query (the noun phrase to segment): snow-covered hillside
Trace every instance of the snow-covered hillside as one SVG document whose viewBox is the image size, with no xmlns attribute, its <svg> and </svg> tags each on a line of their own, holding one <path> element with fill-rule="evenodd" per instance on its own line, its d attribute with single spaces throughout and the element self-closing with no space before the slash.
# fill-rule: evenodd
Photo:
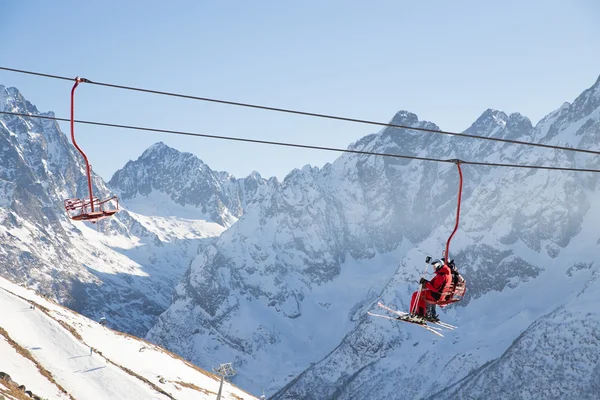
<svg viewBox="0 0 600 400">
<path fill-rule="evenodd" d="M 0 394 L 4 393 L 10 399 L 8 390 L 20 391 L 14 388 L 24 384 L 25 389 L 44 399 L 84 399 L 105 400 L 124 399 L 130 400 L 167 399 L 215 399 L 221 379 L 212 373 L 207 372 L 154 345 L 131 336 L 114 331 L 39 296 L 34 292 L 0 278 L 0 302 L 3 310 L 0 314 Z M 222 395 L 222 399 L 256 399 L 252 396 L 225 382 Z M 9 375 L 12 384 L 4 374 Z"/>
</svg>

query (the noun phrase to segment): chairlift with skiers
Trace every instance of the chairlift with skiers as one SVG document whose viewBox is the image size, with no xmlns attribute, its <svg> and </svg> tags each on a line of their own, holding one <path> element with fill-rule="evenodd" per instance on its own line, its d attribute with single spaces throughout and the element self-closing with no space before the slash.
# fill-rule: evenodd
<svg viewBox="0 0 600 400">
<path fill-rule="evenodd" d="M 405 322 L 416 324 L 437 335 L 443 337 L 442 329 L 453 330 L 456 326 L 441 322 L 435 310 L 436 306 L 444 307 L 450 304 L 458 302 L 464 297 L 466 290 L 466 281 L 459 272 L 453 260 L 449 258 L 450 243 L 459 226 L 459 222 L 462 194 L 463 176 L 459 160 L 451 160 L 457 165 L 459 176 L 459 186 L 455 227 L 447 241 L 445 250 L 441 259 L 432 260 L 429 255 L 425 259 L 427 266 L 419 282 L 419 288 L 411 297 L 409 312 L 398 311 L 378 301 L 378 306 L 396 315 L 395 317 L 368 312 L 369 315 L 382 318 L 399 320 Z M 429 264 L 434 268 L 434 276 L 430 281 L 425 278 Z M 436 325 L 435 327 L 428 324 Z"/>
</svg>

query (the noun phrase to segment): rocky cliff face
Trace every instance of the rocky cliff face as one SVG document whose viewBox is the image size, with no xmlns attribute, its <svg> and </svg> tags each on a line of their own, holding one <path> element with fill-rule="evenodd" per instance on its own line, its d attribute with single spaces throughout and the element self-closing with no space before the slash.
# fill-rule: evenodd
<svg viewBox="0 0 600 400">
<path fill-rule="evenodd" d="M 138 210 L 143 214 L 191 217 L 215 222 L 224 227 L 230 226 L 242 215 L 247 197 L 251 198 L 259 186 L 266 183 L 257 172 L 244 179 L 237 179 L 227 173 L 214 171 L 195 156 L 189 153 L 182 153 L 159 142 L 149 148 L 135 161 L 128 162 L 121 170 L 117 171 L 109 182 L 109 186 L 115 189 L 132 210 Z"/>
</svg>

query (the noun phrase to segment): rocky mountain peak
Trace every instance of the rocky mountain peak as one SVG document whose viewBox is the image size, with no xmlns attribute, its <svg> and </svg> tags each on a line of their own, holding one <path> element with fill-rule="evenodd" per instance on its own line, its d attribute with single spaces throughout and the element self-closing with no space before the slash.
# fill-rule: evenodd
<svg viewBox="0 0 600 400">
<path fill-rule="evenodd" d="M 466 131 L 466 133 L 482 136 L 493 137 L 516 140 L 531 136 L 533 128 L 531 121 L 526 117 L 519 113 L 512 113 L 509 115 L 502 111 L 493 109 L 486 109 L 481 115 Z M 491 151 L 488 147 L 484 147 L 484 151 Z"/>
<path fill-rule="evenodd" d="M 147 148 L 137 160 L 129 162 L 114 174 L 109 183 L 134 210 L 138 210 L 136 204 L 146 203 L 141 198 L 160 197 L 171 201 L 182 207 L 189 207 L 187 211 L 180 209 L 176 214 L 182 216 L 181 211 L 188 217 L 204 219 L 214 222 L 226 227 L 232 224 L 242 215 L 244 204 L 249 198 L 248 193 L 252 193 L 265 182 L 258 173 L 252 174 L 247 178 L 238 180 L 229 173 L 214 171 L 195 155 L 172 148 L 162 142 L 158 142 Z M 158 208 L 151 211 L 145 208 L 145 212 L 161 212 Z M 156 198 L 153 202 L 163 203 Z"/>
<path fill-rule="evenodd" d="M 24 98 L 18 89 L 14 87 L 6 87 L 0 84 L 0 111 L 6 111 L 22 113 L 29 113 L 38 114 L 39 112 L 37 108 L 32 104 Z"/>
<path fill-rule="evenodd" d="M 575 100 L 572 105 L 573 115 L 574 118 L 579 119 L 589 116 L 591 114 L 600 107 L 600 76 L 597 81 L 591 87 L 586 90 L 579 96 Z"/>
<path fill-rule="evenodd" d="M 191 169 L 196 168 L 203 169 L 207 166 L 203 161 L 191 153 L 187 152 L 182 152 L 165 144 L 161 141 L 152 145 L 145 150 L 135 162 L 146 164 L 158 163 L 168 168 L 185 168 L 186 165 Z"/>
<path fill-rule="evenodd" d="M 139 159 L 154 158 L 167 155 L 187 155 L 192 153 L 181 152 L 167 145 L 164 142 L 160 141 L 150 146 L 140 155 Z"/>
<path fill-rule="evenodd" d="M 145 150 L 140 157 L 141 158 L 145 158 L 150 157 L 154 154 L 159 154 L 166 151 L 171 148 L 165 144 L 161 141 L 152 145 Z"/>
<path fill-rule="evenodd" d="M 506 121 L 506 128 L 513 131 L 521 131 L 525 132 L 533 130 L 533 126 L 530 119 L 523 115 L 519 113 L 511 113 Z"/>
<path fill-rule="evenodd" d="M 576 146 L 588 147 L 597 143 L 597 137 L 585 139 L 583 133 L 591 127 L 596 126 L 595 131 L 598 132 L 597 124 L 600 122 L 600 77 L 592 86 L 581 93 L 572 103 L 566 102 L 561 105 L 561 107 L 545 116 L 535 127 L 536 135 L 537 140 L 544 142 L 556 141 Z"/>
<path fill-rule="evenodd" d="M 396 125 L 411 126 L 415 126 L 419 121 L 418 116 L 411 112 L 404 110 L 400 110 L 395 114 L 390 123 Z"/>
<path fill-rule="evenodd" d="M 497 131 L 506 127 L 508 119 L 508 115 L 502 111 L 497 110 L 489 108 L 481 114 L 481 115 L 466 131 L 470 133 L 473 132 L 487 132 L 489 133 Z"/>
<path fill-rule="evenodd" d="M 264 180 L 258 171 L 252 171 L 248 176 L 247 178 L 254 180 Z"/>
</svg>

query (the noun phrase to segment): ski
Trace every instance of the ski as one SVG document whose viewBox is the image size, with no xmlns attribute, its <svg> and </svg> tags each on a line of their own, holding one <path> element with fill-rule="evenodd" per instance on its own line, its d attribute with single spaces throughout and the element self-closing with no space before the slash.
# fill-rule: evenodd
<svg viewBox="0 0 600 400">
<path fill-rule="evenodd" d="M 395 310 L 391 308 L 380 302 L 378 302 L 377 305 L 382 308 L 401 317 L 405 317 L 411 314 L 401 311 Z M 425 321 L 428 323 L 440 326 L 441 327 L 449 330 L 453 330 L 457 328 L 456 326 L 440 321 L 435 322 L 429 321 Z"/>
<path fill-rule="evenodd" d="M 421 327 L 441 337 L 444 337 L 442 333 L 440 332 L 441 328 L 435 328 L 430 326 L 425 323 L 419 323 L 419 322 L 402 319 L 398 317 L 392 317 L 385 315 L 378 314 L 370 312 L 367 313 L 371 316 L 392 320 L 404 322 L 413 324 Z"/>
<path fill-rule="evenodd" d="M 457 327 L 446 323 L 441 321 L 436 321 L 438 322 L 429 322 L 432 323 L 448 330 L 453 330 L 457 328 Z"/>
</svg>

